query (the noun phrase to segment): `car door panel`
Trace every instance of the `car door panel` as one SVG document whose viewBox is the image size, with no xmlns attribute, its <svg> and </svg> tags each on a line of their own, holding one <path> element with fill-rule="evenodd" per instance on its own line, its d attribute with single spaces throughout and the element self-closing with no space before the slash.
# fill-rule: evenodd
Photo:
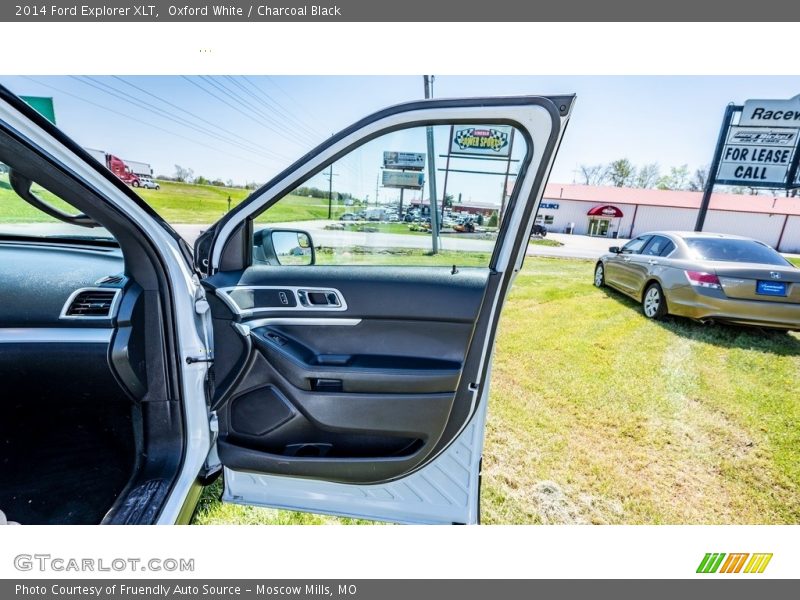
<svg viewBox="0 0 800 600">
<path fill-rule="evenodd" d="M 449 418 L 469 344 L 486 288 L 488 269 L 464 269 L 455 274 L 449 268 L 417 269 L 406 267 L 338 267 L 328 276 L 323 268 L 256 266 L 237 274 L 220 272 L 206 280 L 217 340 L 237 336 L 239 360 L 231 360 L 234 343 L 226 343 L 227 363 L 214 367 L 222 382 L 217 386 L 213 402 L 220 420 L 219 455 L 230 468 L 299 475 L 350 483 L 391 479 L 425 459 L 441 437 Z M 344 311 L 308 310 L 295 301 L 291 306 L 273 307 L 273 294 L 260 297 L 267 305 L 247 303 L 255 297 L 242 293 L 267 287 L 286 291 L 316 288 L 323 284 L 338 291 L 346 302 Z"/>
<path fill-rule="evenodd" d="M 256 347 L 275 368 L 296 388 L 308 391 L 324 391 L 362 393 L 435 393 L 455 390 L 462 363 L 433 359 L 362 352 L 358 354 L 329 354 L 325 348 L 320 352 L 282 335 L 268 326 L 250 331 Z"/>
<path fill-rule="evenodd" d="M 645 286 L 654 276 L 657 280 L 663 268 L 662 263 L 662 253 L 673 242 L 662 236 L 656 235 L 651 237 L 647 244 L 640 253 L 631 255 L 631 260 L 629 264 L 631 276 L 631 292 L 636 298 L 641 298 L 644 292 Z"/>
<path fill-rule="evenodd" d="M 621 281 L 621 270 L 622 256 L 618 254 L 612 254 L 605 262 L 605 270 L 604 275 L 606 283 L 614 287 L 619 287 L 622 285 Z"/>
<path fill-rule="evenodd" d="M 451 267 L 431 267 L 419 268 L 404 266 L 394 267 L 350 266 L 325 267 L 321 266 L 269 266 L 257 265 L 241 271 L 219 272 L 203 281 L 206 287 L 213 290 L 221 298 L 226 290 L 238 290 L 267 285 L 280 289 L 287 288 L 334 288 L 341 292 L 348 310 L 337 316 L 325 308 L 310 310 L 299 306 L 295 316 L 315 318 L 353 315 L 373 319 L 391 319 L 399 314 L 419 320 L 439 320 L 446 311 L 448 321 L 468 323 L 474 321 L 480 306 L 490 269 L 474 268 L 463 268 L 453 275 Z M 271 311 L 275 308 L 261 306 L 260 310 L 245 316 Z M 283 309 L 278 316 L 286 316 Z"/>
<path fill-rule="evenodd" d="M 527 235 L 574 98 L 570 97 L 493 99 L 412 103 L 366 120 L 345 131 L 274 180 L 197 240 L 198 263 L 212 273 L 203 280 L 212 314 L 215 354 L 212 406 L 219 418 L 218 453 L 225 470 L 224 500 L 407 522 L 476 522 L 477 495 L 492 350 L 500 309 L 524 257 Z M 439 267 L 250 265 L 253 218 L 329 162 L 384 130 L 424 123 L 484 123 L 497 121 L 515 126 L 528 144 L 488 268 Z M 331 304 L 304 301 L 304 290 L 334 298 Z"/>
<path fill-rule="evenodd" d="M 637 262 L 640 256 L 641 251 L 647 244 L 650 238 L 649 234 L 635 238 L 627 243 L 623 248 L 623 252 L 617 255 L 619 259 L 616 281 L 619 288 L 626 293 L 635 295 L 638 277 L 637 268 L 638 270 Z"/>
</svg>

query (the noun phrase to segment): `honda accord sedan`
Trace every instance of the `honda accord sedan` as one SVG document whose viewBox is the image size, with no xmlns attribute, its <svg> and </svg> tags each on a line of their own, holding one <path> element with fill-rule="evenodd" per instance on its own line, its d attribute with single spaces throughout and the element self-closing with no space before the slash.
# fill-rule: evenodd
<svg viewBox="0 0 800 600">
<path fill-rule="evenodd" d="M 642 303 L 645 316 L 652 319 L 660 319 L 668 315 L 682 316 L 705 322 L 718 322 L 765 327 L 783 330 L 800 330 L 800 270 L 769 246 L 757 240 L 738 236 L 711 233 L 661 231 L 642 234 L 622 247 L 613 247 L 597 261 L 593 282 L 597 287 L 610 286 Z"/>
</svg>

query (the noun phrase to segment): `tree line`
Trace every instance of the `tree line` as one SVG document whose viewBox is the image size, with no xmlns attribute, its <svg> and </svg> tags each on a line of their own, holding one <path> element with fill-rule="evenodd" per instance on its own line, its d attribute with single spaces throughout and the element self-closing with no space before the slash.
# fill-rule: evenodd
<svg viewBox="0 0 800 600">
<path fill-rule="evenodd" d="M 234 187 L 248 189 L 255 189 L 261 185 L 256 182 L 248 182 L 243 185 L 234 183 L 232 179 L 223 180 L 220 178 L 209 178 L 202 175 L 195 175 L 193 169 L 184 167 L 176 164 L 173 175 L 167 175 L 161 174 L 156 176 L 157 179 L 161 180 L 195 184 L 196 185 L 206 185 L 222 187 Z"/>
<path fill-rule="evenodd" d="M 639 166 L 635 165 L 627 158 L 621 158 L 606 164 L 587 165 L 581 164 L 578 171 L 581 183 L 587 185 L 610 185 L 616 187 L 629 187 L 647 189 L 700 191 L 704 188 L 708 175 L 708 170 L 705 166 L 691 171 L 686 164 L 676 167 L 671 167 L 663 174 L 660 167 L 657 163 L 650 163 Z"/>
</svg>

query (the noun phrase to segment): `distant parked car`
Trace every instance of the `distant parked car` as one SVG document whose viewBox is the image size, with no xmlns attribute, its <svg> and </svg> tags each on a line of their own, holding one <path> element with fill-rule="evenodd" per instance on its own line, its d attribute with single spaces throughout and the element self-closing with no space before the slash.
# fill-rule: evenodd
<svg viewBox="0 0 800 600">
<path fill-rule="evenodd" d="M 150 178 L 146 177 L 139 177 L 139 186 L 146 189 L 152 189 L 159 190 L 160 186 L 157 182 Z"/>
<path fill-rule="evenodd" d="M 348 212 L 341 215 L 339 218 L 340 221 L 354 221 L 358 220 L 358 219 L 357 215 Z"/>
<path fill-rule="evenodd" d="M 471 217 L 467 217 L 462 219 L 458 219 L 452 226 L 452 228 L 455 232 L 466 233 L 473 233 L 475 229 L 475 225 L 474 221 Z"/>
<path fill-rule="evenodd" d="M 594 284 L 599 287 L 608 285 L 641 302 L 645 316 L 652 319 L 660 319 L 668 315 L 684 316 L 704 322 L 718 321 L 734 324 L 759 326 L 785 330 L 800 330 L 800 270 L 769 246 L 755 239 L 723 234 L 661 231 L 640 235 L 621 248 L 614 246 L 596 262 Z"/>
<path fill-rule="evenodd" d="M 532 231 L 532 235 L 541 237 L 543 238 L 547 236 L 548 230 L 546 226 L 539 224 L 534 224 Z"/>
</svg>

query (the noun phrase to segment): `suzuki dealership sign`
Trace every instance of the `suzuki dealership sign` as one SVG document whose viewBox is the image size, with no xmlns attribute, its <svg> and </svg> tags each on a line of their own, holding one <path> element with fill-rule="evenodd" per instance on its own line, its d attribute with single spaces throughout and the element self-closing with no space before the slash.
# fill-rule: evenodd
<svg viewBox="0 0 800 600">
<path fill-rule="evenodd" d="M 800 139 L 800 95 L 788 100 L 748 100 L 741 109 L 738 125 L 728 125 L 724 139 L 715 180 L 717 184 L 782 189 L 797 187 L 798 154 L 797 150 Z"/>
</svg>

